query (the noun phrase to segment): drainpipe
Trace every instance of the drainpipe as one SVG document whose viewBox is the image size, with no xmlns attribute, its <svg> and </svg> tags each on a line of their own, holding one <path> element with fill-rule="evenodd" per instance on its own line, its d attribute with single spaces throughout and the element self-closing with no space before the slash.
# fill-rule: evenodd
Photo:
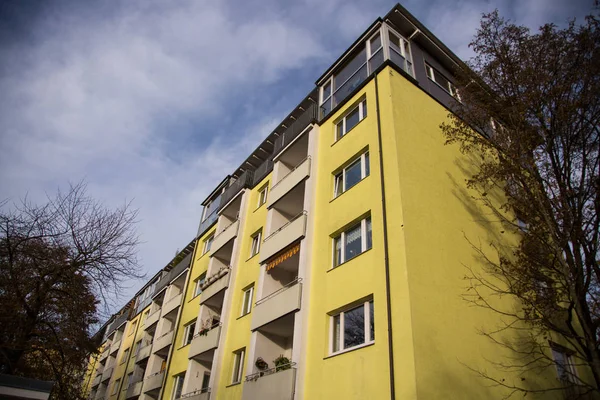
<svg viewBox="0 0 600 400">
<path fill-rule="evenodd" d="M 390 399 L 395 400 L 395 377 L 393 351 L 393 336 L 391 306 L 390 284 L 389 261 L 388 237 L 387 226 L 387 218 L 385 188 L 382 139 L 380 113 L 378 82 L 378 76 L 375 75 L 376 108 L 379 152 L 379 161 L 381 185 L 382 206 L 383 228 L 384 258 L 386 297 L 387 318 L 388 336 L 388 354 L 390 377 Z"/>
</svg>

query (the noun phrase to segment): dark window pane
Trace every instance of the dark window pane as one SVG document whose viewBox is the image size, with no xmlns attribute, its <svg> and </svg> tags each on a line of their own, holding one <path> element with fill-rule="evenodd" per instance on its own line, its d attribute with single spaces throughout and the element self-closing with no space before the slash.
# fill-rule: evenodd
<svg viewBox="0 0 600 400">
<path fill-rule="evenodd" d="M 343 179 L 343 174 L 341 173 L 335 177 L 335 188 L 334 193 L 335 197 L 339 196 L 342 192 L 343 194 L 343 185 L 342 187 Z"/>
<path fill-rule="evenodd" d="M 361 160 L 359 159 L 352 164 L 346 168 L 345 173 L 346 177 L 345 186 L 345 191 L 352 187 L 356 184 L 361 180 Z"/>
<path fill-rule="evenodd" d="M 370 174 L 370 159 L 368 151 L 365 155 L 365 176 L 369 176 Z"/>
<path fill-rule="evenodd" d="M 341 70 L 335 74 L 334 81 L 334 88 L 337 89 L 347 81 L 366 61 L 366 50 L 363 46 L 363 49 L 358 53 L 350 60 L 349 60 Z"/>
<path fill-rule="evenodd" d="M 209 385 L 210 378 L 210 374 L 205 373 L 203 377 L 202 384 L 201 388 L 202 390 L 203 391 L 207 389 L 208 389 Z"/>
<path fill-rule="evenodd" d="M 346 232 L 345 237 L 345 262 L 352 258 L 358 255 L 362 252 L 361 247 L 361 224 L 360 224 Z"/>
<path fill-rule="evenodd" d="M 333 347 L 332 345 L 333 352 L 339 351 L 340 350 L 339 346 L 340 340 L 340 315 L 336 315 L 333 319 Z"/>
<path fill-rule="evenodd" d="M 369 60 L 369 73 L 373 73 L 382 63 L 383 65 L 384 57 L 383 52 L 384 51 L 380 50 Z"/>
<path fill-rule="evenodd" d="M 336 137 L 338 141 L 344 134 L 343 125 L 343 120 L 339 122 L 336 127 Z"/>
<path fill-rule="evenodd" d="M 364 307 L 362 304 L 360 307 L 344 312 L 344 348 L 350 348 L 365 343 L 365 334 L 364 311 Z"/>
<path fill-rule="evenodd" d="M 354 110 L 349 113 L 346 117 L 346 125 L 345 134 L 349 131 L 360 122 L 359 113 L 359 107 L 356 107 Z"/>
<path fill-rule="evenodd" d="M 366 221 L 366 249 L 368 249 L 372 248 L 372 233 L 371 218 L 368 218 Z"/>
<path fill-rule="evenodd" d="M 371 39 L 370 43 L 370 47 L 371 55 L 373 55 L 381 46 L 381 37 L 378 33 L 376 36 Z"/>
<path fill-rule="evenodd" d="M 370 316 L 370 336 L 371 340 L 374 340 L 375 339 L 374 320 L 374 302 L 372 301 L 369 302 Z"/>
<path fill-rule="evenodd" d="M 391 44 L 396 46 L 399 50 L 400 46 L 400 40 L 396 35 L 391 32 L 389 32 L 389 39 Z"/>
<path fill-rule="evenodd" d="M 341 102 L 352 93 L 355 89 L 359 87 L 362 82 L 367 78 L 368 74 L 368 68 L 366 62 L 356 73 L 333 94 L 333 107 Z"/>
<path fill-rule="evenodd" d="M 331 85 L 332 84 L 328 83 L 323 86 L 323 92 L 322 99 L 325 100 L 330 96 L 331 92 Z"/>
</svg>

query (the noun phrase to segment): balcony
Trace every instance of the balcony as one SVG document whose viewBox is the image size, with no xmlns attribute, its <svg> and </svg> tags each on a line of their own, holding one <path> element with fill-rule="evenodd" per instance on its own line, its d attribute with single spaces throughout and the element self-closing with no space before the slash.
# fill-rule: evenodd
<svg viewBox="0 0 600 400">
<path fill-rule="evenodd" d="M 264 240 L 260 253 L 259 262 L 263 263 L 270 258 L 294 242 L 304 237 L 306 229 L 306 225 L 307 217 L 306 212 L 303 212 L 274 232 L 266 238 Z"/>
<path fill-rule="evenodd" d="M 152 351 L 154 354 L 161 353 L 160 355 L 164 354 L 163 350 L 169 347 L 172 343 L 174 332 L 173 330 L 172 330 L 168 332 L 159 337 L 154 340 L 153 350 Z"/>
<path fill-rule="evenodd" d="M 160 314 L 161 309 L 160 308 L 156 310 L 153 313 L 149 314 L 144 323 L 145 323 L 144 330 L 149 330 L 153 325 L 157 323 L 160 317 L 161 312 Z"/>
<path fill-rule="evenodd" d="M 101 381 L 102 374 L 98 374 L 100 375 L 96 375 L 92 382 L 91 387 L 95 387 L 99 385 Z"/>
<path fill-rule="evenodd" d="M 317 118 L 317 108 L 315 104 L 311 102 L 311 105 L 306 108 L 305 112 L 296 119 L 275 141 L 273 155 L 277 155 L 311 124 L 316 122 Z"/>
<path fill-rule="evenodd" d="M 243 387 L 242 400 L 267 399 L 292 400 L 294 396 L 296 372 L 295 362 L 286 366 L 282 366 L 247 376 Z"/>
<path fill-rule="evenodd" d="M 177 309 L 180 306 L 183 295 L 180 293 L 165 303 L 162 308 L 162 316 L 166 316 Z"/>
<path fill-rule="evenodd" d="M 266 160 L 254 171 L 253 178 L 253 186 L 255 186 L 266 176 L 272 171 L 273 167 L 273 160 L 270 158 Z"/>
<path fill-rule="evenodd" d="M 242 189 L 247 188 L 252 186 L 253 180 L 253 171 L 247 170 L 238 177 L 229 187 L 227 187 L 221 196 L 219 210 L 226 206 Z"/>
<path fill-rule="evenodd" d="M 143 392 L 147 394 L 150 393 L 157 392 L 161 389 L 163 382 L 164 375 L 164 371 L 148 376 L 143 382 Z"/>
<path fill-rule="evenodd" d="M 237 237 L 239 226 L 239 220 L 237 220 L 231 224 L 218 234 L 214 238 L 211 247 L 209 256 L 212 256 L 225 245 L 231 240 Z"/>
<path fill-rule="evenodd" d="M 108 332 L 106 336 L 110 336 L 115 330 L 121 326 L 129 319 L 130 309 L 125 309 L 120 315 L 116 317 L 114 321 L 108 326 L 107 331 Z"/>
<path fill-rule="evenodd" d="M 298 279 L 280 289 L 257 301 L 253 312 L 253 316 L 251 326 L 251 330 L 255 330 L 288 314 L 298 311 L 301 307 L 302 285 Z"/>
<path fill-rule="evenodd" d="M 112 355 L 118 351 L 121 345 L 122 340 L 117 340 L 112 343 L 110 348 L 109 353 L 110 354 Z"/>
<path fill-rule="evenodd" d="M 192 400 L 209 400 L 210 398 L 210 388 L 204 388 L 206 389 L 196 390 L 196 391 L 183 394 L 179 399 Z"/>
<path fill-rule="evenodd" d="M 309 156 L 299 164 L 285 176 L 272 186 L 267 205 L 270 208 L 275 203 L 299 184 L 310 176 L 311 164 L 311 160 Z"/>
<path fill-rule="evenodd" d="M 149 357 L 152 351 L 152 343 L 150 343 L 142 347 L 141 347 L 136 356 L 135 363 L 140 363 Z"/>
<path fill-rule="evenodd" d="M 125 398 L 128 399 L 135 398 L 141 395 L 143 383 L 142 381 L 136 381 L 138 382 L 134 382 L 130 383 L 127 389 Z"/>
<path fill-rule="evenodd" d="M 98 362 L 102 362 L 108 357 L 109 353 L 109 348 L 106 348 L 100 355 L 98 359 Z"/>
<path fill-rule="evenodd" d="M 96 393 L 94 399 L 97 400 L 103 400 L 105 397 L 107 390 L 106 386 L 104 387 L 99 389 Z"/>
<path fill-rule="evenodd" d="M 190 347 L 188 358 L 192 358 L 201 359 L 202 354 L 217 348 L 218 346 L 221 330 L 221 326 L 217 325 L 211 329 L 204 335 L 197 334 L 192 340 Z"/>
<path fill-rule="evenodd" d="M 200 296 L 200 304 L 202 304 L 221 291 L 227 288 L 229 283 L 230 277 L 230 268 L 229 267 L 221 269 L 219 272 L 210 276 L 205 284 L 202 288 L 202 292 Z"/>
<path fill-rule="evenodd" d="M 104 382 L 110 379 L 112 375 L 114 368 L 115 367 L 111 367 L 106 369 L 105 369 L 102 375 L 101 382 Z"/>
</svg>

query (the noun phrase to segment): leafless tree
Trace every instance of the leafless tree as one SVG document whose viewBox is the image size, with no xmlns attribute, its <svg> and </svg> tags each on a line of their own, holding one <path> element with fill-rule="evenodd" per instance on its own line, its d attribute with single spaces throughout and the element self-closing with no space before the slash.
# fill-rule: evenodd
<svg viewBox="0 0 600 400">
<path fill-rule="evenodd" d="M 472 158 L 475 171 L 466 185 L 476 193 L 474 199 L 487 207 L 503 227 L 504 238 L 490 243 L 498 250 L 499 258 L 489 257 L 472 238 L 468 238 L 486 264 L 485 271 L 469 269 L 466 299 L 475 305 L 495 310 L 506 323 L 500 330 L 481 332 L 513 353 L 511 359 L 497 364 L 500 368 L 514 372 L 558 370 L 563 380 L 533 390 L 526 382 L 516 383 L 483 371 L 478 373 L 497 384 L 510 388 L 512 393 L 527 392 L 567 391 L 568 398 L 598 394 L 600 386 L 600 299 L 599 230 L 600 190 L 600 35 L 597 18 L 592 14 L 580 26 L 573 21 L 564 30 L 547 23 L 535 33 L 504 20 L 497 11 L 483 16 L 480 27 L 471 44 L 476 55 L 466 68 L 457 71 L 460 101 L 456 110 L 441 127 L 450 145 L 458 144 L 463 152 Z M 517 299 L 517 309 L 502 306 L 498 298 Z M 582 366 L 589 374 L 575 374 L 574 365 Z M 509 330 L 521 339 L 505 341 Z M 556 352 L 566 354 L 567 360 L 557 359 Z M 516 233 L 521 240 L 512 241 L 510 233 Z"/>
</svg>

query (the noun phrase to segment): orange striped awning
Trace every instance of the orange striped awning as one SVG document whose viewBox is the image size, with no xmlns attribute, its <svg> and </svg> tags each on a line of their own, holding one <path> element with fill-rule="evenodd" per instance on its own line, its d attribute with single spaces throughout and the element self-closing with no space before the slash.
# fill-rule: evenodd
<svg viewBox="0 0 600 400">
<path fill-rule="evenodd" d="M 300 244 L 299 243 L 284 251 L 279 255 L 274 258 L 269 262 L 268 262 L 266 267 L 266 271 L 269 271 L 289 258 L 298 253 L 300 248 Z"/>
</svg>

